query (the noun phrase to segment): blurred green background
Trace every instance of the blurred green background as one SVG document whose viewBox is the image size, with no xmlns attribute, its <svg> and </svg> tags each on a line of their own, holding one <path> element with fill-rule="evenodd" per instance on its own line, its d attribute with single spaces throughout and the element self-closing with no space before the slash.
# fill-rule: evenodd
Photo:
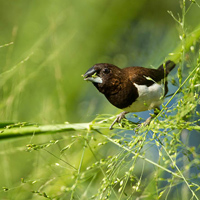
<svg viewBox="0 0 200 200">
<path fill-rule="evenodd" d="M 176 24 L 172 18 L 166 11 L 171 10 L 176 13 L 180 10 L 178 1 L 159 1 L 149 2 L 144 0 L 138 1 L 35 1 L 11 1 L 1 1 L 0 20 L 1 27 L 0 36 L 0 45 L 14 43 L 9 46 L 1 48 L 0 53 L 1 74 L 1 120 L 28 121 L 42 123 L 58 123 L 66 121 L 73 122 L 81 122 L 91 120 L 99 113 L 115 113 L 118 111 L 107 103 L 103 96 L 96 91 L 91 84 L 84 82 L 81 76 L 85 71 L 96 63 L 101 62 L 109 62 L 121 67 L 132 66 L 136 65 L 149 67 L 152 65 L 156 68 L 172 50 L 176 47 L 179 40 Z M 197 18 L 194 13 L 192 21 Z"/>
<path fill-rule="evenodd" d="M 181 13 L 180 2 L 176 0 L 163 1 L 157 0 L 152 1 L 142 0 L 138 1 L 122 0 L 81 1 L 57 0 L 37 0 L 31 1 L 19 0 L 15 1 L 9 0 L 4 1 L 0 0 L 0 85 L 1 89 L 0 96 L 0 121 L 28 122 L 42 124 L 52 124 L 68 122 L 72 123 L 81 122 L 88 122 L 94 119 L 97 114 L 117 114 L 119 110 L 110 105 L 104 97 L 90 84 L 84 81 L 81 75 L 85 73 L 87 69 L 100 62 L 109 62 L 120 67 L 135 66 L 157 67 L 180 43 L 179 36 L 179 28 L 176 22 L 166 11 L 172 11 L 177 17 L 177 13 Z M 48 177 L 53 171 L 46 171 L 45 164 L 50 166 L 58 160 L 45 152 L 34 152 L 30 154 L 24 151 L 26 144 L 34 142 L 45 142 L 57 137 L 61 138 L 62 134 L 55 136 L 44 136 L 5 141 L 1 141 L 0 153 L 1 159 L 1 174 L 0 186 L 12 188 L 11 192 L 0 192 L 3 199 L 29 199 L 33 198 L 30 192 L 33 188 L 25 188 L 16 194 L 15 187 L 20 187 L 19 178 L 26 177 L 35 179 L 40 178 L 40 184 L 44 177 Z M 198 6 L 194 5 L 191 10 L 187 13 L 186 22 L 188 32 L 192 31 L 199 24 L 200 14 Z M 78 151 L 81 146 L 69 153 L 73 163 L 77 163 L 76 157 L 80 157 Z M 60 144 L 52 149 L 56 156 L 65 145 L 66 137 Z M 189 5 L 189 1 L 185 2 Z M 40 199 L 37 195 L 36 199 Z"/>
</svg>

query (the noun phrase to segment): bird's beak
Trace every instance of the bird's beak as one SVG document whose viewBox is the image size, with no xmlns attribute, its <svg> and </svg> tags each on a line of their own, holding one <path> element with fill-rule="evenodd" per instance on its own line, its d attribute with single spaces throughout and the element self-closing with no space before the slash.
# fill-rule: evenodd
<svg viewBox="0 0 200 200">
<path fill-rule="evenodd" d="M 84 80 L 93 82 L 94 83 L 102 83 L 103 82 L 102 79 L 103 78 L 101 78 L 97 75 L 97 71 L 93 68 L 91 68 L 83 75 L 84 79 Z"/>
</svg>

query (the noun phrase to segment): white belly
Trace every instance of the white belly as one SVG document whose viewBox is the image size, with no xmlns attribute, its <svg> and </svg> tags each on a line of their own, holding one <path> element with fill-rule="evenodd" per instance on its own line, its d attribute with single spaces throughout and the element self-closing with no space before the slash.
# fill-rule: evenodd
<svg viewBox="0 0 200 200">
<path fill-rule="evenodd" d="M 154 83 L 154 84 L 148 87 L 143 85 L 138 85 L 134 83 L 138 90 L 139 96 L 136 101 L 132 103 L 132 105 L 122 110 L 129 112 L 139 112 L 149 110 L 159 106 L 163 103 L 162 102 L 164 91 L 163 85 L 157 84 L 159 83 Z"/>
</svg>

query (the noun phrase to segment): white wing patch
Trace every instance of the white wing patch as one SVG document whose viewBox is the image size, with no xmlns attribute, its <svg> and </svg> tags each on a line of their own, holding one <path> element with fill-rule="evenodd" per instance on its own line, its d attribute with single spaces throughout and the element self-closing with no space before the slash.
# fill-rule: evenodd
<svg viewBox="0 0 200 200">
<path fill-rule="evenodd" d="M 148 87 L 145 85 L 139 85 L 135 83 L 134 84 L 138 91 L 139 95 L 139 96 L 136 101 L 132 103 L 132 105 L 122 110 L 124 110 L 128 112 L 139 112 L 149 110 L 159 106 L 162 104 L 162 99 L 161 99 L 164 93 L 164 85 L 162 84 L 155 83 Z"/>
</svg>

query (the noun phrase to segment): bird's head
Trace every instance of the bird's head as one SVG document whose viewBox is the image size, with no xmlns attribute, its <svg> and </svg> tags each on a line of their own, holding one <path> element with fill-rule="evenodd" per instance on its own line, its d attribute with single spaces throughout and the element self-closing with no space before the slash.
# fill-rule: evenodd
<svg viewBox="0 0 200 200">
<path fill-rule="evenodd" d="M 83 76 L 85 81 L 91 81 L 100 92 L 104 93 L 104 94 L 110 90 L 114 92 L 116 92 L 116 90 L 119 86 L 121 82 L 121 80 L 123 76 L 122 70 L 116 66 L 111 64 L 105 63 L 98 63 L 100 64 L 96 64 L 87 71 Z"/>
</svg>

